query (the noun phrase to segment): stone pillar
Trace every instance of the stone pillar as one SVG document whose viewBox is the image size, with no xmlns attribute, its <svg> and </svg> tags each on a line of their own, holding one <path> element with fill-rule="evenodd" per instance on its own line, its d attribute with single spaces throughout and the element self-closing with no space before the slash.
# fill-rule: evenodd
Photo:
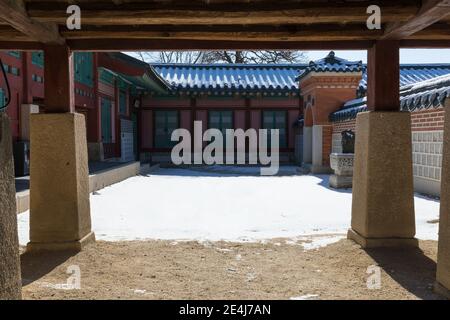
<svg viewBox="0 0 450 320">
<path fill-rule="evenodd" d="M 443 157 L 441 183 L 441 207 L 439 225 L 439 239 L 438 248 L 437 271 L 437 279 L 435 285 L 435 291 L 450 299 L 450 115 L 448 111 L 450 107 L 450 100 L 447 100 L 447 103 L 445 115 L 444 140 L 443 151 Z"/>
<path fill-rule="evenodd" d="M 306 164 L 311 164 L 312 162 L 312 127 L 307 127 L 305 126 L 303 130 L 303 163 Z"/>
<path fill-rule="evenodd" d="M 20 119 L 20 139 L 23 141 L 29 141 L 30 139 L 30 115 L 32 114 L 39 113 L 39 107 L 38 105 L 30 104 L 22 104 L 21 106 Z"/>
<path fill-rule="evenodd" d="M 11 299 L 21 299 L 21 281 L 18 238 L 16 206 L 13 159 L 12 150 L 12 140 L 9 119 L 5 113 L 0 113 L 0 208 L 0 300 Z"/>
<path fill-rule="evenodd" d="M 357 115 L 355 157 L 353 186 L 352 227 L 347 236 L 365 248 L 374 247 L 403 246 L 417 246 L 418 242 L 415 238 L 414 192 L 413 186 L 411 125 L 411 117 L 409 112 L 362 112 Z"/>
<path fill-rule="evenodd" d="M 96 239 L 91 229 L 87 148 L 85 119 L 83 115 L 74 113 L 56 113 L 52 114 L 37 114 L 31 116 L 31 137 L 30 200 L 30 241 L 26 250 L 70 250 L 79 251 L 88 243 Z"/>
</svg>

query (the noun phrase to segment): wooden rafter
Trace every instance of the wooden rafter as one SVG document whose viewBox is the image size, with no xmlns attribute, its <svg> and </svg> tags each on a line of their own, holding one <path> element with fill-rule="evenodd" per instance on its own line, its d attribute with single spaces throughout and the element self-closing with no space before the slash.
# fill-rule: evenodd
<svg viewBox="0 0 450 320">
<path fill-rule="evenodd" d="M 9 25 L 26 36 L 34 40 L 45 43 L 57 43 L 59 44 L 64 43 L 64 39 L 59 34 L 56 26 L 44 24 L 33 20 L 28 16 L 23 6 L 21 1 L 0 0 L 0 20 L 4 21 Z"/>
<path fill-rule="evenodd" d="M 444 7 L 450 0 L 345 0 L 175 0 L 0 0 L 0 42 L 6 48 L 16 41 L 21 47 L 29 48 L 37 43 L 60 43 L 64 41 L 80 50 L 119 50 L 146 49 L 150 50 L 179 49 L 210 49 L 215 46 L 223 48 L 232 43 L 240 48 L 265 49 L 326 49 L 331 48 L 366 49 L 369 43 L 393 36 L 382 30 L 369 30 L 366 25 L 368 15 L 367 7 L 373 4 L 380 5 L 382 12 L 382 23 L 389 25 L 388 33 L 410 28 L 427 17 L 427 23 L 423 23 L 405 36 L 399 38 L 406 42 L 426 47 L 446 46 L 450 40 L 450 16 L 443 13 L 448 7 Z M 66 10 L 69 3 L 81 6 L 81 30 L 68 30 L 66 26 L 67 15 Z M 394 29 L 389 23 L 397 21 Z"/>
<path fill-rule="evenodd" d="M 450 16 L 450 0 L 424 0 L 421 8 L 415 17 L 404 23 L 398 22 L 388 25 L 382 38 L 385 40 L 394 40 L 405 39 L 426 28 Z"/>
</svg>

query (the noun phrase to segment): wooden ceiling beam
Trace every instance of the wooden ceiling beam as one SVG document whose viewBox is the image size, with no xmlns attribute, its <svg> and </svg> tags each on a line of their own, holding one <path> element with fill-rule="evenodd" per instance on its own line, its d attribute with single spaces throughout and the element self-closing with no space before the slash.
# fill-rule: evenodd
<svg viewBox="0 0 450 320">
<path fill-rule="evenodd" d="M 384 40 L 399 40 L 407 38 L 424 29 L 436 23 L 449 17 L 450 15 L 450 0 L 424 0 L 421 8 L 417 14 L 410 20 L 404 23 L 398 22 L 388 25 L 385 30 L 385 33 L 382 38 Z"/>
<path fill-rule="evenodd" d="M 384 22 L 407 21 L 415 15 L 420 6 L 420 1 L 410 0 L 400 0 L 396 1 L 386 0 L 367 2 L 362 1 L 352 2 L 335 1 L 331 2 L 309 1 L 292 1 L 280 0 L 276 1 L 219 2 L 206 1 L 157 1 L 137 2 L 129 3 L 125 1 L 121 1 L 120 5 L 115 5 L 112 1 L 106 2 L 93 1 L 89 3 L 81 3 L 83 25 L 141 25 L 164 24 L 170 25 L 187 24 L 220 25 L 243 24 L 274 24 L 351 23 L 365 23 L 368 17 L 367 8 L 369 4 L 378 4 L 382 9 Z M 38 21 L 51 23 L 64 24 L 67 18 L 66 10 L 67 4 L 63 2 L 35 1 L 27 3 L 28 15 Z"/>
<path fill-rule="evenodd" d="M 59 34 L 56 26 L 48 25 L 30 19 L 20 1 L 0 0 L 0 20 L 2 20 L 15 29 L 28 37 L 40 42 L 47 43 L 54 43 L 59 44 L 64 43 L 64 39 Z"/>
<path fill-rule="evenodd" d="M 401 48 L 414 49 L 450 49 L 450 40 L 401 40 L 400 42 L 400 46 Z"/>
<path fill-rule="evenodd" d="M 344 33 L 341 26 L 337 25 L 305 26 L 300 26 L 295 28 L 288 26 L 277 27 L 265 25 L 261 26 L 185 26 L 181 25 L 179 26 L 141 26 L 137 27 L 127 26 L 86 27 L 78 31 L 76 30 L 72 31 L 61 29 L 61 34 L 67 39 L 93 39 L 97 38 L 106 39 L 128 38 L 129 39 L 169 39 L 218 40 L 237 41 L 241 40 L 266 41 L 316 41 L 359 40 L 374 40 L 378 39 L 382 32 L 368 30 L 362 25 L 357 25 L 347 26 Z"/>
<path fill-rule="evenodd" d="M 195 50 L 362 50 L 370 48 L 374 43 L 374 41 L 297 41 L 240 41 L 218 40 L 194 40 L 172 39 L 136 39 L 122 38 L 112 42 L 111 39 L 68 39 L 67 43 L 70 48 L 75 51 L 151 51 L 172 50 L 176 51 Z"/>
<path fill-rule="evenodd" d="M 36 51 L 43 50 L 43 44 L 38 42 L 28 41 L 11 41 L 5 40 L 7 41 L 0 40 L 0 50 L 3 51 L 13 51 L 17 50 L 22 51 Z"/>
</svg>

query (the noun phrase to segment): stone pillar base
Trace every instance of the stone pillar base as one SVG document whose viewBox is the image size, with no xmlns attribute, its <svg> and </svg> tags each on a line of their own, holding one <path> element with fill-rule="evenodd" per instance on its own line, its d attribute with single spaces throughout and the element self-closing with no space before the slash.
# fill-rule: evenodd
<svg viewBox="0 0 450 320">
<path fill-rule="evenodd" d="M 436 281 L 433 288 L 435 293 L 440 295 L 444 297 L 449 300 L 450 300 L 450 290 L 448 289 L 437 281 Z"/>
<path fill-rule="evenodd" d="M 84 245 L 94 239 L 91 229 L 88 162 L 85 120 L 83 115 L 74 113 L 66 113 L 62 114 L 37 114 L 31 116 L 31 154 L 30 183 L 30 239 L 29 250 L 39 249 L 63 250 L 68 249 L 81 250 Z"/>
<path fill-rule="evenodd" d="M 387 246 L 409 246 L 418 242 L 415 238 L 415 221 L 412 159 L 411 116 L 406 112 L 364 112 L 357 115 L 356 144 L 354 167 L 352 215 L 351 229 L 365 241 L 361 240 L 363 244 L 380 247 Z"/>
<path fill-rule="evenodd" d="M 11 132 L 9 119 L 5 113 L 0 113 L 0 214 L 0 300 L 10 300 L 21 299 L 21 280 L 17 223 L 15 190 Z"/>
<path fill-rule="evenodd" d="M 345 189 L 352 188 L 353 177 L 351 176 L 345 176 L 331 175 L 330 177 L 329 184 L 331 188 L 340 189 Z"/>
<path fill-rule="evenodd" d="M 90 232 L 89 234 L 82 239 L 76 241 L 68 242 L 40 243 L 30 242 L 27 245 L 27 252 L 44 251 L 72 251 L 77 252 L 81 251 L 88 245 L 95 242 L 95 236 L 94 232 Z"/>
<path fill-rule="evenodd" d="M 363 248 L 368 248 L 389 247 L 418 247 L 418 240 L 415 238 L 367 238 L 362 236 L 353 230 L 351 228 L 348 232 L 347 237 L 348 239 L 352 240 L 358 244 Z"/>
</svg>

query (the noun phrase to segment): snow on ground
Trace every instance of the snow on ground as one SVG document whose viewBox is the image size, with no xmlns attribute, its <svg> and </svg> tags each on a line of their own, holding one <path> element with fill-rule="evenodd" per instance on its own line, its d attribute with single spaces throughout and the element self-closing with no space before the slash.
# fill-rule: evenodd
<svg viewBox="0 0 450 320">
<path fill-rule="evenodd" d="M 258 177 L 259 168 L 214 167 L 206 169 L 160 169 L 148 176 L 138 176 L 99 191 L 91 196 L 91 207 L 92 223 L 97 239 L 111 241 L 152 239 L 214 241 L 260 241 L 277 238 L 290 238 L 291 242 L 302 241 L 305 250 L 316 249 L 342 239 L 350 226 L 351 214 L 351 190 L 338 191 L 328 188 L 328 176 L 296 175 L 296 167 L 281 167 L 280 176 L 270 177 Z M 427 221 L 438 219 L 440 202 L 416 195 L 417 238 L 427 240 L 437 240 L 438 224 L 431 224 Z M 28 243 L 29 213 L 19 215 L 19 236 L 21 244 Z"/>
</svg>

